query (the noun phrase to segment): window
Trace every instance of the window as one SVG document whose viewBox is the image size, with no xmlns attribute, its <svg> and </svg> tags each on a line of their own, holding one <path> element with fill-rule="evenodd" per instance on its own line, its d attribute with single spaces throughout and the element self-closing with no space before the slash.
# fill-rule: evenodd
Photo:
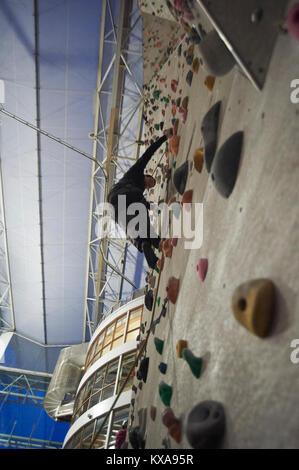
<svg viewBox="0 0 299 470">
<path fill-rule="evenodd" d="M 99 337 L 94 340 L 87 357 L 85 370 L 97 360 L 111 350 L 119 346 L 125 342 L 135 340 L 139 333 L 143 308 L 142 306 L 124 314 L 109 325 L 100 333 Z M 126 324 L 128 320 L 128 326 L 126 332 Z"/>
<path fill-rule="evenodd" d="M 117 393 L 119 393 L 134 363 L 136 355 L 136 352 L 132 353 L 130 353 L 123 356 L 120 371 Z M 123 390 L 122 389 L 123 392 L 131 388 L 133 380 L 133 376 L 131 376 L 127 381 L 127 382 Z"/>
<path fill-rule="evenodd" d="M 129 411 L 129 407 L 126 407 L 121 409 L 113 411 L 113 417 L 111 429 L 108 446 L 109 449 L 114 449 L 115 447 L 115 442 L 117 433 L 122 427 L 122 423 L 126 420 L 128 419 Z"/>
</svg>

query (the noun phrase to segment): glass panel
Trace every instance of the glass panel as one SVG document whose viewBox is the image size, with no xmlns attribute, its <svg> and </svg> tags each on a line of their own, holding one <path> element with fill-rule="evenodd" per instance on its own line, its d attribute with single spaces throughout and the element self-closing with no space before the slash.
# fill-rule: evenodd
<svg viewBox="0 0 299 470">
<path fill-rule="evenodd" d="M 119 358 L 117 358 L 117 359 L 109 364 L 108 365 L 107 371 L 105 379 L 105 385 L 115 383 L 116 379 L 117 371 L 119 362 Z"/>
<path fill-rule="evenodd" d="M 123 336 L 124 331 L 126 322 L 126 315 L 122 317 L 117 321 L 117 322 L 114 335 L 114 338 L 119 338 L 117 337 Z"/>
<path fill-rule="evenodd" d="M 127 334 L 126 338 L 126 342 L 130 341 L 135 340 L 139 333 L 139 328 L 137 329 L 132 331 L 128 333 Z"/>
<path fill-rule="evenodd" d="M 102 400 L 109 398 L 114 395 L 114 390 L 115 384 L 111 384 L 104 388 L 102 392 Z"/>
<path fill-rule="evenodd" d="M 103 344 L 104 336 L 105 330 L 104 333 L 103 331 L 99 337 L 97 345 L 95 352 L 96 353 L 98 353 L 101 349 Z"/>
<path fill-rule="evenodd" d="M 102 391 L 101 389 L 99 390 L 90 398 L 89 407 L 90 409 L 93 405 L 94 406 L 100 402 L 101 400 L 101 395 Z"/>
<path fill-rule="evenodd" d="M 123 345 L 123 336 L 122 336 L 118 338 L 113 341 L 111 349 L 113 349 L 121 345 L 122 343 Z"/>
<path fill-rule="evenodd" d="M 92 422 L 86 425 L 83 429 L 82 437 L 81 442 L 81 449 L 89 449 L 91 444 L 93 433 L 95 422 L 96 421 L 92 421 Z"/>
<path fill-rule="evenodd" d="M 115 448 L 115 442 L 117 433 L 122 427 L 124 420 L 128 419 L 129 411 L 129 407 L 127 407 L 122 409 L 114 411 L 112 424 L 110 437 L 109 440 L 108 448 Z"/>
<path fill-rule="evenodd" d="M 114 323 L 109 327 L 107 328 L 105 337 L 104 341 L 104 345 L 106 345 L 112 341 L 113 333 L 115 325 Z"/>
<path fill-rule="evenodd" d="M 104 348 L 103 349 L 101 355 L 101 357 L 105 355 L 106 353 L 110 351 L 111 345 L 110 343 L 109 345 Z"/>
<path fill-rule="evenodd" d="M 100 433 L 99 435 L 98 433 L 104 420 L 104 416 L 99 418 L 96 421 L 96 426 L 94 436 L 94 442 L 92 448 L 96 448 L 101 449 L 99 448 L 104 448 L 106 439 L 106 436 L 109 418 L 108 417 Z"/>
</svg>

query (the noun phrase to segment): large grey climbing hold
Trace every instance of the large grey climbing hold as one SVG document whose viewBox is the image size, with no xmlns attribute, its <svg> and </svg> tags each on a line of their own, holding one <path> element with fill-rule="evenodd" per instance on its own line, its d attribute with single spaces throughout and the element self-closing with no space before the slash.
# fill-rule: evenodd
<svg viewBox="0 0 299 470">
<path fill-rule="evenodd" d="M 219 101 L 208 111 L 203 119 L 201 126 L 201 130 L 203 137 L 205 147 L 204 152 L 205 163 L 208 173 L 210 173 L 213 160 L 216 152 L 217 144 L 217 136 L 219 117 L 220 109 L 221 105 L 221 101 Z"/>
<path fill-rule="evenodd" d="M 188 175 L 188 161 L 187 161 L 178 168 L 176 170 L 173 177 L 173 182 L 176 189 L 181 195 L 184 193 Z"/>
<path fill-rule="evenodd" d="M 237 132 L 230 137 L 221 147 L 218 151 L 214 159 L 211 171 L 211 178 L 217 190 L 224 198 L 228 198 L 232 192 L 236 181 L 238 172 L 242 149 L 243 137 L 243 132 Z"/>
<path fill-rule="evenodd" d="M 198 45 L 201 58 L 203 66 L 208 73 L 215 76 L 222 76 L 228 74 L 235 64 L 235 60 L 223 41 L 215 30 L 213 30 L 206 35 Z"/>
<path fill-rule="evenodd" d="M 195 406 L 191 411 L 187 418 L 186 433 L 187 438 L 191 446 L 195 449 L 211 449 L 219 446 L 221 437 L 223 436 L 225 428 L 225 415 L 223 407 L 220 402 L 210 401 L 204 401 Z"/>
</svg>

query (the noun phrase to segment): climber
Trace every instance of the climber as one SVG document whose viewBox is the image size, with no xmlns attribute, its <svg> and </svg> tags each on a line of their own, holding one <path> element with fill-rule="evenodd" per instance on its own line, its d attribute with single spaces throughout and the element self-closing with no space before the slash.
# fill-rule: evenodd
<svg viewBox="0 0 299 470">
<path fill-rule="evenodd" d="M 143 195 L 145 189 L 149 189 L 155 186 L 155 179 L 150 175 L 144 173 L 145 168 L 157 149 L 164 143 L 171 134 L 171 130 L 169 129 L 163 132 L 164 135 L 155 141 L 117 183 L 113 186 L 108 195 L 108 202 L 114 207 L 114 217 L 119 226 L 124 229 L 128 237 L 139 251 L 144 253 L 144 255 L 150 268 L 154 268 L 158 259 L 155 254 L 152 247 L 158 248 L 161 240 L 155 231 L 150 222 L 148 210 L 150 205 Z M 130 231 L 128 227 L 129 223 L 136 215 L 128 215 L 128 207 L 133 203 L 141 203 L 146 209 L 146 227 L 138 227 L 146 236 L 140 236 L 130 235 Z M 125 196 L 126 211 L 118 211 L 119 203 L 119 196 Z"/>
<path fill-rule="evenodd" d="M 116 435 L 115 446 L 116 449 L 121 449 L 126 439 L 127 430 L 128 420 L 124 420 L 122 424 L 122 428 L 118 431 Z"/>
</svg>

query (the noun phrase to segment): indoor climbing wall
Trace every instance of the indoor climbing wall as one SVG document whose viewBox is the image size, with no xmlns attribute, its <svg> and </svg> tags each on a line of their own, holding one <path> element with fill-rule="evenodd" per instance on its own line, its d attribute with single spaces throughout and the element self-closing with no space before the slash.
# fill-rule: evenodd
<svg viewBox="0 0 299 470">
<path fill-rule="evenodd" d="M 244 75 L 213 31 L 197 27 L 188 31 L 163 66 L 144 86 L 146 126 L 144 136 L 147 145 L 161 135 L 164 129 L 172 128 L 172 134 L 148 164 L 148 171 L 155 176 L 157 183 L 147 196 L 148 201 L 165 201 L 172 210 L 170 226 L 187 212 L 191 215 L 196 233 L 203 232 L 200 247 L 186 249 L 187 233 L 178 238 L 170 236 L 160 245 L 158 269 L 148 272 L 146 301 L 139 340 L 140 359 L 136 367 L 129 421 L 128 447 L 163 448 L 297 448 L 299 443 L 298 366 L 290 358 L 292 340 L 298 336 L 299 326 L 298 282 L 299 266 L 295 261 L 299 245 L 298 166 L 299 135 L 298 131 L 299 105 L 290 101 L 290 83 L 297 73 L 298 41 L 293 34 L 286 31 L 278 36 L 263 88 L 259 93 Z M 196 216 L 195 203 L 203 203 L 203 219 Z M 296 1 L 286 4 L 286 13 Z"/>
<path fill-rule="evenodd" d="M 142 13 L 143 29 L 143 82 L 148 83 L 157 72 L 162 69 L 163 66 L 177 45 L 181 36 L 185 33 L 182 28 L 178 23 L 156 16 L 150 15 L 146 13 Z"/>
</svg>

